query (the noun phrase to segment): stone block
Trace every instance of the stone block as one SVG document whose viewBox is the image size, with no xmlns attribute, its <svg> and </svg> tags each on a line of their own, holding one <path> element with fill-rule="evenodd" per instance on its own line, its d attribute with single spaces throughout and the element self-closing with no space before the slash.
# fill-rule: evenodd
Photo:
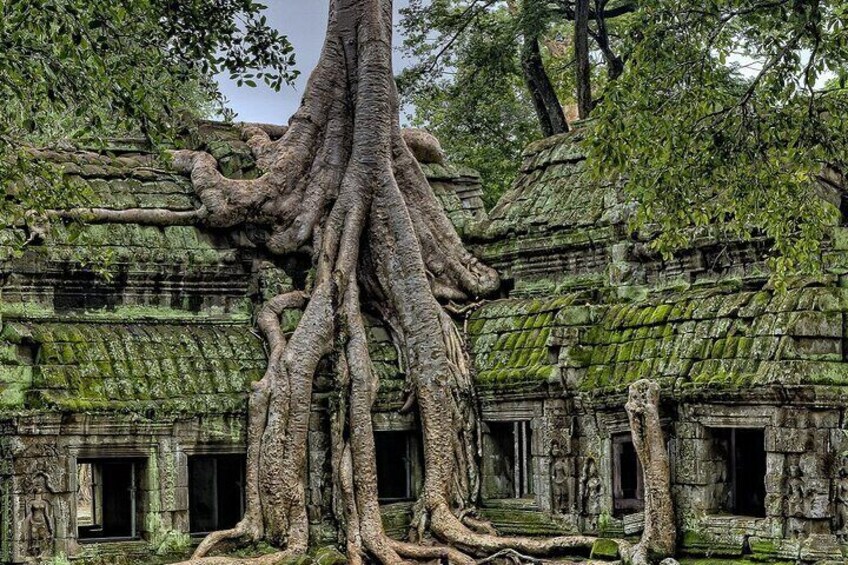
<svg viewBox="0 0 848 565">
<path fill-rule="evenodd" d="M 840 415 L 838 410 L 825 410 L 821 411 L 809 411 L 809 425 L 817 428 L 826 429 L 838 428 L 840 425 Z"/>
<path fill-rule="evenodd" d="M 815 479 L 828 478 L 829 474 L 828 470 L 831 454 L 824 451 L 821 446 L 826 445 L 822 442 L 816 442 L 816 445 L 810 450 L 804 453 L 799 456 L 799 465 L 805 479 Z"/>
<path fill-rule="evenodd" d="M 559 325 L 568 326 L 583 326 L 591 324 L 595 321 L 594 310 L 587 306 L 568 306 L 559 310 L 555 317 L 555 323 Z"/>
<path fill-rule="evenodd" d="M 774 542 L 776 547 L 775 556 L 780 559 L 791 560 L 796 561 L 800 559 L 801 542 L 796 539 L 779 539 Z"/>
<path fill-rule="evenodd" d="M 784 497 L 782 492 L 767 492 L 765 496 L 764 504 L 767 516 L 775 518 L 781 518 L 784 514 Z"/>
<path fill-rule="evenodd" d="M 174 486 L 179 487 L 188 487 L 189 478 L 188 477 L 188 458 L 184 451 L 176 451 L 174 454 L 175 465 L 174 463 Z"/>
<path fill-rule="evenodd" d="M 187 509 L 185 510 L 171 512 L 173 527 L 174 529 L 183 532 L 189 531 L 190 526 L 188 513 Z"/>
<path fill-rule="evenodd" d="M 774 539 L 765 537 L 754 536 L 750 537 L 748 542 L 753 558 L 757 560 L 773 560 L 778 549 Z"/>
<path fill-rule="evenodd" d="M 599 538 L 593 544 L 590 555 L 590 559 L 597 560 L 605 560 L 614 561 L 620 559 L 620 555 L 617 543 L 611 539 Z"/>
<path fill-rule="evenodd" d="M 819 337 L 787 337 L 783 343 L 782 358 L 787 359 L 829 361 L 842 361 L 842 343 L 841 338 Z"/>
<path fill-rule="evenodd" d="M 734 557 L 743 555 L 744 535 L 736 535 L 733 529 L 716 530 L 711 524 L 701 524 L 698 529 L 691 529 L 682 533 L 681 544 L 686 553 L 714 557 Z M 712 522 L 713 516 L 706 519 Z"/>
<path fill-rule="evenodd" d="M 700 485 L 706 485 L 714 480 L 709 474 L 713 467 L 709 462 L 711 449 L 709 440 L 686 439 L 676 441 L 676 447 L 675 460 L 673 464 L 675 476 L 675 482 L 679 484 Z"/>
<path fill-rule="evenodd" d="M 810 411 L 788 406 L 783 406 L 778 409 L 776 416 L 776 425 L 781 427 L 798 428 L 807 428 L 809 424 Z"/>
<path fill-rule="evenodd" d="M 830 502 L 830 481 L 826 479 L 813 479 L 804 477 L 804 487 L 806 490 L 804 516 L 813 519 L 826 519 L 832 517 L 832 512 Z"/>
<path fill-rule="evenodd" d="M 694 422 L 677 422 L 675 425 L 675 435 L 679 440 L 692 439 L 704 439 L 706 436 L 704 428 L 702 425 Z"/>
<path fill-rule="evenodd" d="M 839 543 L 835 536 L 828 534 L 811 534 L 801 541 L 799 554 L 799 558 L 804 561 L 813 562 L 819 562 L 825 560 L 838 560 L 843 563 L 842 553 Z"/>
<path fill-rule="evenodd" d="M 802 453 L 811 449 L 813 440 L 811 432 L 805 429 L 778 427 L 770 427 L 765 437 L 765 448 L 767 452 L 796 453 Z"/>
<path fill-rule="evenodd" d="M 168 511 L 180 511 L 187 510 L 189 506 L 189 489 L 186 487 L 175 487 L 173 490 L 173 498 L 167 502 L 163 500 L 163 510 Z"/>
<path fill-rule="evenodd" d="M 842 338 L 842 312 L 821 312 L 809 311 L 797 313 L 792 320 L 787 332 L 790 335 L 809 337 L 823 337 Z"/>
</svg>

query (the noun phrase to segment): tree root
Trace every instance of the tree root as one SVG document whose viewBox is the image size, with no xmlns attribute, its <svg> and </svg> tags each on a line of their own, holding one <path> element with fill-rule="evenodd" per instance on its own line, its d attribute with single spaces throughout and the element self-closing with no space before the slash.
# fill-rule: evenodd
<svg viewBox="0 0 848 565">
<path fill-rule="evenodd" d="M 446 545 L 425 545 L 418 543 L 409 543 L 390 540 L 391 545 L 400 556 L 409 559 L 414 559 L 420 561 L 424 561 L 436 559 L 442 560 L 455 565 L 474 565 L 476 562 L 472 557 L 457 549 Z"/>
<path fill-rule="evenodd" d="M 194 551 L 192 556 L 192 560 L 199 560 L 205 556 L 222 543 L 226 541 L 242 539 L 249 535 L 247 525 L 243 519 L 234 528 L 212 532 L 205 537 Z"/>
<path fill-rule="evenodd" d="M 48 217 L 66 220 L 82 221 L 88 223 L 130 223 L 160 227 L 197 225 L 202 223 L 208 214 L 205 206 L 196 210 L 184 211 L 177 211 L 159 208 L 137 208 L 118 210 L 102 208 L 75 208 L 64 210 L 52 210 L 47 213 Z"/>
<path fill-rule="evenodd" d="M 540 559 L 525 555 L 522 554 L 512 549 L 505 549 L 487 557 L 476 561 L 476 565 L 484 565 L 502 560 L 507 559 L 516 565 L 520 565 L 528 563 L 538 565 L 542 563 Z"/>
<path fill-rule="evenodd" d="M 542 557 L 546 556 L 563 555 L 576 550 L 590 550 L 597 539 L 596 537 L 579 535 L 544 538 L 538 538 L 502 536 L 478 533 L 471 530 L 461 523 L 445 505 L 440 505 L 433 510 L 432 515 L 431 529 L 436 536 L 450 545 L 457 547 L 472 554 L 484 556 L 494 554 L 506 550 L 513 550 L 519 553 Z"/>
<path fill-rule="evenodd" d="M 197 558 L 193 557 L 187 560 L 173 565 L 280 565 L 289 559 L 297 555 L 287 551 L 280 551 L 254 557 L 244 558 L 225 556 L 215 556 L 201 557 Z"/>
</svg>

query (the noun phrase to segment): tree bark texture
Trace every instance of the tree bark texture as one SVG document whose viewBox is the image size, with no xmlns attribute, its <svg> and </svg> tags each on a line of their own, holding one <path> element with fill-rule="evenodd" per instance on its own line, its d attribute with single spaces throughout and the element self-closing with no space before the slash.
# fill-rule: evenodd
<svg viewBox="0 0 848 565">
<path fill-rule="evenodd" d="M 543 3 L 538 0 L 522 0 L 520 16 L 522 23 L 523 44 L 521 52 L 521 64 L 525 83 L 530 93 L 542 134 L 547 137 L 569 131 L 569 127 L 561 104 L 545 68 L 540 48 L 540 40 L 544 9 Z"/>
<path fill-rule="evenodd" d="M 576 0 L 574 26 L 575 54 L 576 86 L 578 113 L 580 119 L 588 118 L 593 106 L 591 87 L 591 69 L 589 57 L 589 0 Z"/>
<path fill-rule="evenodd" d="M 392 0 L 330 0 L 327 34 L 320 61 L 310 77 L 301 106 L 280 138 L 272 140 L 263 126 L 245 126 L 244 137 L 265 174 L 250 181 L 222 177 L 214 158 L 204 152 L 176 151 L 172 166 L 189 174 L 202 206 L 195 215 L 131 209 L 120 214 L 94 209 L 58 212 L 92 221 L 158 224 L 195 222 L 218 229 L 249 226 L 255 243 L 274 255 L 310 251 L 315 274 L 308 289 L 272 297 L 257 313 L 257 323 L 268 344 L 268 366 L 263 378 L 254 384 L 248 402 L 246 513 L 233 529 L 209 534 L 187 564 L 275 563 L 306 552 L 310 544 L 306 504 L 308 427 L 314 378 L 321 359 L 333 361 L 335 393 L 331 405 L 331 453 L 334 508 L 350 563 L 358 565 L 367 558 L 389 565 L 415 560 L 439 560 L 461 565 L 504 551 L 527 555 L 549 555 L 590 548 L 595 539 L 579 535 L 541 539 L 498 536 L 472 513 L 479 494 L 478 416 L 472 381 L 461 337 L 439 300 L 461 300 L 489 294 L 498 289 L 498 275 L 467 252 L 403 138 L 391 61 Z M 379 386 L 367 346 L 363 310 L 377 313 L 391 330 L 420 417 L 424 448 L 424 487 L 416 505 L 410 542 L 391 540 L 383 531 L 377 496 L 376 460 L 371 411 Z M 266 541 L 281 551 L 249 560 L 209 555 L 226 540 L 233 542 Z M 303 309 L 303 316 L 291 337 L 281 331 L 280 314 L 290 308 Z M 649 447 L 653 422 L 649 415 L 640 421 Z"/>
<path fill-rule="evenodd" d="M 645 497 L 644 520 L 644 529 L 642 537 L 631 553 L 631 562 L 637 565 L 666 558 L 674 554 L 676 542 L 676 530 L 673 505 L 670 492 L 670 475 L 668 451 L 661 427 L 659 415 L 659 385 L 650 380 L 640 380 L 630 386 L 629 397 L 625 407 L 628 414 L 634 446 L 642 465 Z"/>
</svg>

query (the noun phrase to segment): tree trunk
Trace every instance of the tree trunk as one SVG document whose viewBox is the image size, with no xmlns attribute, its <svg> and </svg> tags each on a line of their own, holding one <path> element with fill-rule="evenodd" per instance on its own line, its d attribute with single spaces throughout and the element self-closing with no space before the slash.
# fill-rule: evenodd
<svg viewBox="0 0 848 565">
<path fill-rule="evenodd" d="M 525 0 L 522 4 L 521 16 L 523 29 L 523 46 L 521 54 L 521 63 L 525 82 L 530 93 L 542 134 L 546 137 L 557 134 L 567 132 L 569 128 L 562 106 L 545 68 L 540 49 L 539 39 L 541 32 L 542 8 L 539 0 Z"/>
<path fill-rule="evenodd" d="M 644 521 L 644 531 L 640 542 L 634 548 L 631 557 L 632 562 L 637 565 L 659 560 L 674 554 L 676 541 L 676 530 L 670 486 L 670 476 L 668 452 L 662 431 L 659 416 L 659 387 L 654 381 L 640 380 L 630 386 L 628 402 L 625 406 L 628 414 L 634 446 L 642 465 L 645 496 Z"/>
<path fill-rule="evenodd" d="M 578 114 L 581 119 L 587 119 L 593 107 L 591 87 L 591 70 L 589 56 L 589 0 L 576 0 L 574 27 L 576 83 L 576 90 L 578 106 Z"/>
</svg>

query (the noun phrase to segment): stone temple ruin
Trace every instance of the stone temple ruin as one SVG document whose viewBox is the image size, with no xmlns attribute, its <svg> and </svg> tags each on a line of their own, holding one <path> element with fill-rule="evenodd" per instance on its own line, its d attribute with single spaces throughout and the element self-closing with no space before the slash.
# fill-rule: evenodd
<svg viewBox="0 0 848 565">
<path fill-rule="evenodd" d="M 602 186 L 585 179 L 578 132 L 541 141 L 527 150 L 518 182 L 488 216 L 483 208 L 476 174 L 436 162 L 423 165 L 433 187 L 469 246 L 504 276 L 503 298 L 479 303 L 458 318 L 471 354 L 484 425 L 482 512 L 500 532 L 539 535 L 585 532 L 607 537 L 636 536 L 642 530 L 643 484 L 624 409 L 627 384 L 644 377 L 662 385 L 662 413 L 669 446 L 681 555 L 781 561 L 841 561 L 848 546 L 848 425 L 846 421 L 848 228 L 835 226 L 822 277 L 790 281 L 787 293 L 773 290 L 765 266 L 766 244 L 699 238 L 669 261 L 655 255 L 627 229 L 629 207 L 615 186 Z M 297 256 L 274 264 L 237 234 L 177 226 L 91 225 L 73 237 L 60 222 L 19 257 L 8 244 L 16 234 L 7 226 L 0 238 L 0 563 L 44 563 L 61 554 L 82 563 L 154 563 L 195 535 L 234 525 L 243 510 L 246 390 L 265 370 L 265 352 L 251 320 L 255 306 L 284 288 L 304 286 L 309 262 Z M 406 386 L 387 332 L 375 318 L 370 325 L 371 349 L 383 385 L 374 415 L 380 495 L 388 533 L 403 537 L 422 477 L 420 437 L 414 415 L 400 413 Z M 128 140 L 101 152 L 43 152 L 42 158 L 63 165 L 65 173 L 91 190 L 92 205 L 118 209 L 136 207 L 195 208 L 190 180 L 162 168 L 138 145 Z M 315 539 L 335 540 L 331 521 L 326 401 L 330 381 L 318 382 L 309 445 L 309 513 Z M 226 174 L 239 178 L 257 174 L 249 151 L 230 127 L 206 124 L 196 143 L 217 157 Z M 825 196 L 841 207 L 840 189 L 825 186 Z M 592 557 L 614 559 L 601 542 Z M 285 314 L 291 330 L 300 313 Z M 105 264 L 106 274 L 89 266 Z"/>
</svg>

